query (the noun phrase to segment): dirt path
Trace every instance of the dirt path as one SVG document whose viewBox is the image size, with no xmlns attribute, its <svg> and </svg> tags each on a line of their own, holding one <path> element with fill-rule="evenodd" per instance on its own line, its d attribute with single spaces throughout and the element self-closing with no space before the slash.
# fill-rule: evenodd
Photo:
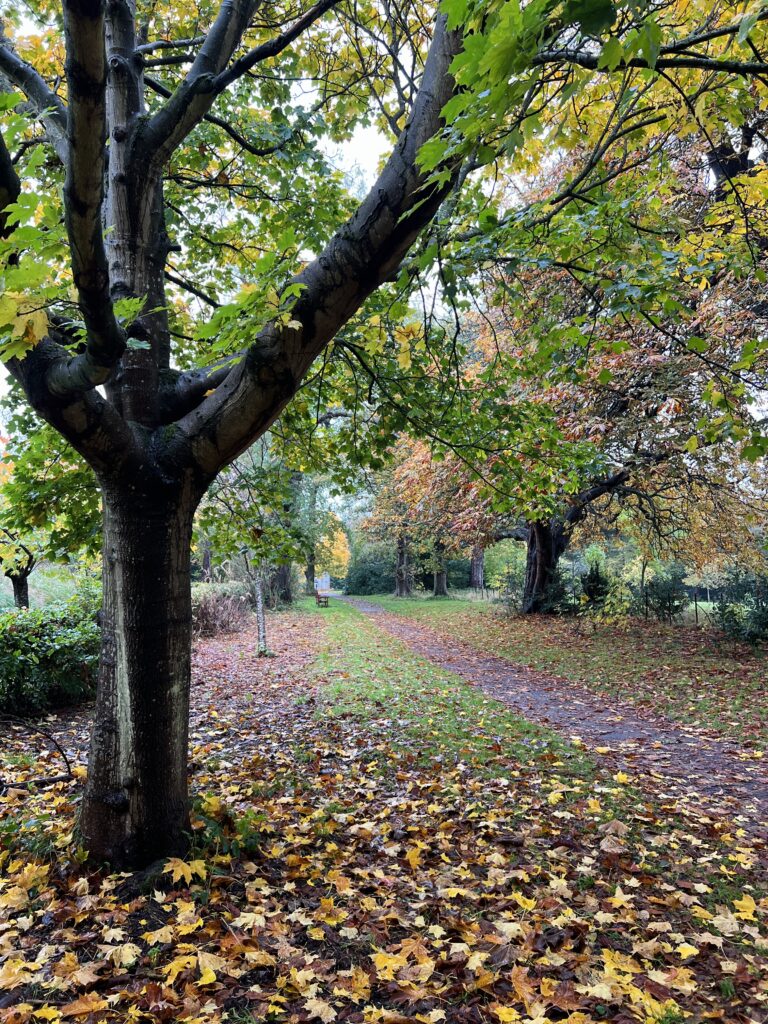
<svg viewBox="0 0 768 1024">
<path fill-rule="evenodd" d="M 768 837 L 768 766 L 735 743 L 709 737 L 641 709 L 627 701 L 602 699 L 576 683 L 549 677 L 496 656 L 482 653 L 456 637 L 448 637 L 425 625 L 385 612 L 380 606 L 360 599 L 343 599 L 374 620 L 377 627 L 403 641 L 414 652 L 461 677 L 507 705 L 531 722 L 542 724 L 570 738 L 579 737 L 588 748 L 611 748 L 603 755 L 614 759 L 618 767 L 628 772 L 638 784 L 651 783 L 656 795 L 689 802 L 701 800 L 706 812 L 731 815 L 737 825 Z"/>
</svg>

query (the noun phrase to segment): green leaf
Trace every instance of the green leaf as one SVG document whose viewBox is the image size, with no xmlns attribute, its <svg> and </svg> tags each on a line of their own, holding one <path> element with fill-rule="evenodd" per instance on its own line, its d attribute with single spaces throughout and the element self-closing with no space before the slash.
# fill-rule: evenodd
<svg viewBox="0 0 768 1024">
<path fill-rule="evenodd" d="M 613 36 L 607 40 L 598 59 L 598 68 L 606 68 L 613 71 L 622 61 L 624 57 L 624 53 L 622 45 L 617 37 Z"/>
<path fill-rule="evenodd" d="M 737 36 L 737 41 L 740 43 L 744 43 L 751 32 L 760 19 L 760 12 L 753 12 L 742 19 Z"/>
<path fill-rule="evenodd" d="M 588 34 L 598 34 L 613 25 L 616 19 L 617 12 L 613 0 L 567 0 L 563 10 L 563 19 L 568 24 L 578 24 L 583 31 Z"/>
</svg>

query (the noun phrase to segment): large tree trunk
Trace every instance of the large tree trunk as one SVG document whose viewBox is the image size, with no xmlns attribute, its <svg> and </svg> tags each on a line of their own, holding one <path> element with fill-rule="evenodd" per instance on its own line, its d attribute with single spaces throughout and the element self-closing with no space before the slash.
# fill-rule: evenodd
<svg viewBox="0 0 768 1024">
<path fill-rule="evenodd" d="M 433 596 L 438 597 L 448 597 L 447 575 L 447 571 L 445 563 L 445 544 L 441 541 L 437 541 L 434 546 L 433 558 L 434 562 L 433 585 Z"/>
<path fill-rule="evenodd" d="M 28 575 L 12 575 L 8 574 L 12 584 L 15 608 L 29 608 L 29 600 Z"/>
<path fill-rule="evenodd" d="M 408 552 L 407 537 L 400 535 L 397 541 L 397 558 L 395 580 L 395 596 L 400 597 L 407 597 L 411 596 L 412 591 L 410 567 L 408 560 Z"/>
<path fill-rule="evenodd" d="M 106 487 L 103 491 L 104 510 L 102 651 L 87 782 L 80 819 L 83 841 L 93 860 L 109 862 L 114 867 L 142 864 L 184 851 L 189 830 L 187 764 L 191 634 L 190 555 L 192 522 L 197 500 L 188 487 L 139 493 L 139 489 Z"/>
<path fill-rule="evenodd" d="M 523 613 L 538 613 L 546 610 L 548 590 L 555 576 L 559 559 L 567 548 L 568 538 L 562 523 L 556 521 L 533 523 L 529 529 L 526 569 L 522 608 Z"/>
<path fill-rule="evenodd" d="M 314 546 L 307 554 L 305 570 L 305 593 L 310 596 L 313 596 L 315 591 L 314 580 L 315 582 L 316 565 L 315 550 Z"/>
<path fill-rule="evenodd" d="M 285 604 L 290 604 L 293 602 L 292 579 L 292 566 L 290 563 L 285 565 L 279 565 L 274 573 L 273 580 L 273 585 L 277 600 Z"/>
<path fill-rule="evenodd" d="M 482 589 L 484 586 L 484 549 L 479 545 L 475 545 L 472 549 L 471 557 L 470 578 L 470 586 L 474 589 Z"/>
<path fill-rule="evenodd" d="M 448 594 L 447 577 L 447 571 L 444 569 L 434 571 L 433 596 L 438 597 L 442 596 L 447 598 Z"/>
</svg>

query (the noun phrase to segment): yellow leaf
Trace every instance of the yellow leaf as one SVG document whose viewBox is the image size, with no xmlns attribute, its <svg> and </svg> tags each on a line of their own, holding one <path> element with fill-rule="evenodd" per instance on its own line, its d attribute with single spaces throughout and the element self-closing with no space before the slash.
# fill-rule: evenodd
<svg viewBox="0 0 768 1024">
<path fill-rule="evenodd" d="M 170 858 L 166 863 L 164 869 L 164 873 L 171 873 L 173 882 L 178 882 L 183 878 L 187 884 L 191 883 L 194 874 L 201 878 L 205 878 L 206 872 L 205 862 L 201 860 L 196 860 L 188 863 L 178 858 Z"/>
<path fill-rule="evenodd" d="M 180 973 L 188 969 L 194 965 L 197 958 L 193 955 L 183 955 L 176 958 L 167 965 L 162 968 L 163 973 L 166 975 L 168 984 L 173 984 Z"/>
<path fill-rule="evenodd" d="M 174 938 L 174 931 L 171 926 L 166 925 L 154 931 L 149 931 L 142 933 L 141 938 L 145 940 L 148 944 L 152 945 L 168 943 L 172 942 Z"/>
<path fill-rule="evenodd" d="M 61 1019 L 61 1014 L 59 1010 L 55 1008 L 45 1005 L 41 1009 L 34 1011 L 33 1016 L 38 1019 L 49 1021 L 56 1021 Z"/>
<path fill-rule="evenodd" d="M 509 1024 L 520 1020 L 520 1015 L 518 1011 L 512 1007 L 505 1007 L 498 1004 L 491 1004 L 490 1008 L 498 1019 L 503 1024 Z"/>
<path fill-rule="evenodd" d="M 421 863 L 422 857 L 422 850 L 417 847 L 412 847 L 407 851 L 405 856 L 412 870 L 416 870 Z"/>
<path fill-rule="evenodd" d="M 629 783 L 630 779 L 629 775 L 622 771 L 618 771 L 613 777 L 616 782 L 622 785 Z"/>
<path fill-rule="evenodd" d="M 551 805 L 555 805 L 560 802 L 564 799 L 563 793 L 559 791 L 554 791 L 549 794 L 548 799 L 548 803 Z"/>
<path fill-rule="evenodd" d="M 688 943 L 682 943 L 676 947 L 676 952 L 678 952 L 683 959 L 687 959 L 698 954 L 700 949 Z"/>
<path fill-rule="evenodd" d="M 511 896 L 524 910 L 531 911 L 536 907 L 536 899 L 526 897 L 519 891 L 511 891 Z"/>
<path fill-rule="evenodd" d="M 734 900 L 734 905 L 737 909 L 736 917 L 745 920 L 755 920 L 756 901 L 748 894 L 745 894 L 742 898 Z"/>
</svg>

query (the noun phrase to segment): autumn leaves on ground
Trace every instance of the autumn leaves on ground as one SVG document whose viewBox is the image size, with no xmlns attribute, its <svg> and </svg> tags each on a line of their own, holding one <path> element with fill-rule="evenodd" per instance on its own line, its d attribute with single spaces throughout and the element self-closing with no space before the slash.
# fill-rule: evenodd
<svg viewBox="0 0 768 1024">
<path fill-rule="evenodd" d="M 73 761 L 74 779 L 45 785 L 64 768 L 61 757 L 43 737 L 12 728 L 0 765 L 0 1020 L 14 1024 L 39 1021 L 534 1022 L 669 1024 L 706 1021 L 763 1022 L 768 1014 L 768 905 L 765 844 L 756 831 L 662 794 L 656 781 L 619 769 L 608 753 L 522 720 L 475 688 L 417 655 L 350 606 L 334 600 L 329 609 L 306 608 L 270 618 L 272 658 L 256 660 L 256 633 L 229 635 L 196 648 L 190 769 L 195 800 L 193 847 L 186 859 L 164 862 L 139 875 L 109 875 L 84 866 L 74 827 L 86 756 L 88 714 L 52 716 L 45 724 Z M 760 661 L 688 650 L 689 673 L 700 678 L 723 734 L 742 739 L 751 762 L 759 761 L 765 736 L 759 709 L 735 703 L 745 690 L 758 695 Z M 684 690 L 664 654 L 664 633 L 647 633 L 636 695 L 679 719 L 696 716 L 699 691 Z M 582 676 L 595 675 L 604 692 L 632 693 L 625 635 L 613 637 L 619 668 L 612 674 L 601 659 L 610 646 L 603 635 L 582 639 Z M 478 612 L 461 614 L 464 630 L 508 657 L 526 662 L 524 627 Z M 569 653 L 549 645 L 550 670 L 566 676 Z"/>
</svg>

